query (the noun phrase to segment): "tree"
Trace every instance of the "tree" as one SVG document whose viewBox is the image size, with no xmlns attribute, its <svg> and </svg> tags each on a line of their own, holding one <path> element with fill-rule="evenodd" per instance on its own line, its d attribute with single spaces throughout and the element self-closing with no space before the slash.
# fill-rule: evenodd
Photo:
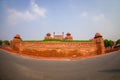
<svg viewBox="0 0 120 80">
<path fill-rule="evenodd" d="M 104 42 L 104 44 L 105 48 L 109 47 L 109 40 L 105 39 Z"/>
<path fill-rule="evenodd" d="M 114 41 L 105 39 L 104 42 L 105 48 L 108 49 L 112 48 L 113 44 L 114 46 Z"/>
<path fill-rule="evenodd" d="M 2 40 L 0 40 L 0 47 L 2 44 Z"/>
<path fill-rule="evenodd" d="M 109 41 L 109 47 L 111 47 L 111 49 L 114 44 L 114 41 L 110 40 Z"/>
<path fill-rule="evenodd" d="M 116 42 L 116 45 L 120 44 L 120 40 L 119 38 Z"/>
<path fill-rule="evenodd" d="M 5 40 L 3 41 L 5 45 L 10 45 L 10 42 L 7 40 Z"/>
</svg>

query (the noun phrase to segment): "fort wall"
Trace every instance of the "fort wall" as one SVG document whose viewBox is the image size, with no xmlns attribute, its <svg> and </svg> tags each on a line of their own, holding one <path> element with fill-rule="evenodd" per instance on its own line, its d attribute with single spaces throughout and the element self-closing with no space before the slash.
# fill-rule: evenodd
<svg viewBox="0 0 120 80">
<path fill-rule="evenodd" d="M 19 53 L 32 54 L 36 54 L 37 52 L 37 54 L 45 57 L 46 56 L 50 56 L 54 57 L 57 56 L 61 57 L 65 57 L 70 56 L 68 57 L 73 56 L 80 56 L 95 55 L 97 53 L 98 49 L 97 50 L 97 45 L 93 42 L 21 42 L 20 45 L 19 49 Z M 28 53 L 29 52 L 31 53 Z"/>
<path fill-rule="evenodd" d="M 44 42 L 45 41 L 41 42 L 26 42 L 19 40 L 21 41 L 19 41 L 15 39 L 14 38 L 11 42 L 11 47 L 19 53 L 25 53 L 23 54 L 33 55 L 47 57 L 65 57 L 80 56 L 87 56 L 100 54 L 104 53 L 104 50 L 103 39 L 99 37 L 100 38 L 96 38 L 90 42 L 61 42 L 55 41 L 57 42 L 52 41 Z"/>
</svg>

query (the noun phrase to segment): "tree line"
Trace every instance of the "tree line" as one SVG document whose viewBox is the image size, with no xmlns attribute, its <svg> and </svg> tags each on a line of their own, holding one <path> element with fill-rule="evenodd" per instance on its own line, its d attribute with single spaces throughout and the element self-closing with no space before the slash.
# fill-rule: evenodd
<svg viewBox="0 0 120 80">
<path fill-rule="evenodd" d="M 9 40 L 0 40 L 0 46 L 9 46 L 10 44 Z"/>
<path fill-rule="evenodd" d="M 115 42 L 111 40 L 105 39 L 104 41 L 104 45 L 107 51 L 108 50 L 114 48 L 118 46 L 120 46 L 120 39 L 119 39 L 116 41 Z"/>
</svg>

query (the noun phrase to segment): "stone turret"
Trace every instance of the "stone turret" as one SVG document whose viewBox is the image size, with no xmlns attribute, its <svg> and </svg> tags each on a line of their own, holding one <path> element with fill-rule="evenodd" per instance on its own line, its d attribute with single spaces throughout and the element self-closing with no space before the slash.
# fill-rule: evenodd
<svg viewBox="0 0 120 80">
<path fill-rule="evenodd" d="M 66 35 L 65 40 L 73 40 L 73 37 L 72 37 L 70 32 L 69 31 Z"/>
<path fill-rule="evenodd" d="M 22 40 L 20 36 L 20 34 L 16 34 L 14 38 L 12 39 L 15 40 L 21 41 Z"/>
<path fill-rule="evenodd" d="M 45 37 L 45 39 L 51 39 L 52 38 L 50 33 L 47 33 Z"/>
<path fill-rule="evenodd" d="M 101 54 L 105 53 L 104 40 L 101 34 L 100 33 L 96 33 L 94 39 L 92 40 L 96 43 L 98 50 L 97 49 L 97 54 Z"/>
<path fill-rule="evenodd" d="M 19 34 L 16 34 L 12 40 L 11 39 L 10 44 L 11 48 L 15 50 L 15 51 L 19 51 L 20 45 L 20 44 L 22 40 Z"/>
</svg>

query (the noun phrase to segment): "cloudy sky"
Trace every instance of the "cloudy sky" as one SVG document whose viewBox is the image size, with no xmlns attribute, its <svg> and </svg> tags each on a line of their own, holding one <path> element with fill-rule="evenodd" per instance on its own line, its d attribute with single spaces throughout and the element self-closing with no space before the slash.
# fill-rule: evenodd
<svg viewBox="0 0 120 80">
<path fill-rule="evenodd" d="M 66 35 L 67 32 L 71 32 L 74 39 L 87 40 L 93 38 L 96 32 L 98 32 L 102 34 L 105 39 L 107 39 L 116 40 L 120 38 L 120 0 L 0 0 L 0 39 L 5 40 L 11 40 L 15 34 L 20 34 L 23 40 L 39 40 L 43 39 L 47 32 L 50 32 L 52 35 L 54 31 L 57 34 L 61 34 L 63 31 Z"/>
</svg>

